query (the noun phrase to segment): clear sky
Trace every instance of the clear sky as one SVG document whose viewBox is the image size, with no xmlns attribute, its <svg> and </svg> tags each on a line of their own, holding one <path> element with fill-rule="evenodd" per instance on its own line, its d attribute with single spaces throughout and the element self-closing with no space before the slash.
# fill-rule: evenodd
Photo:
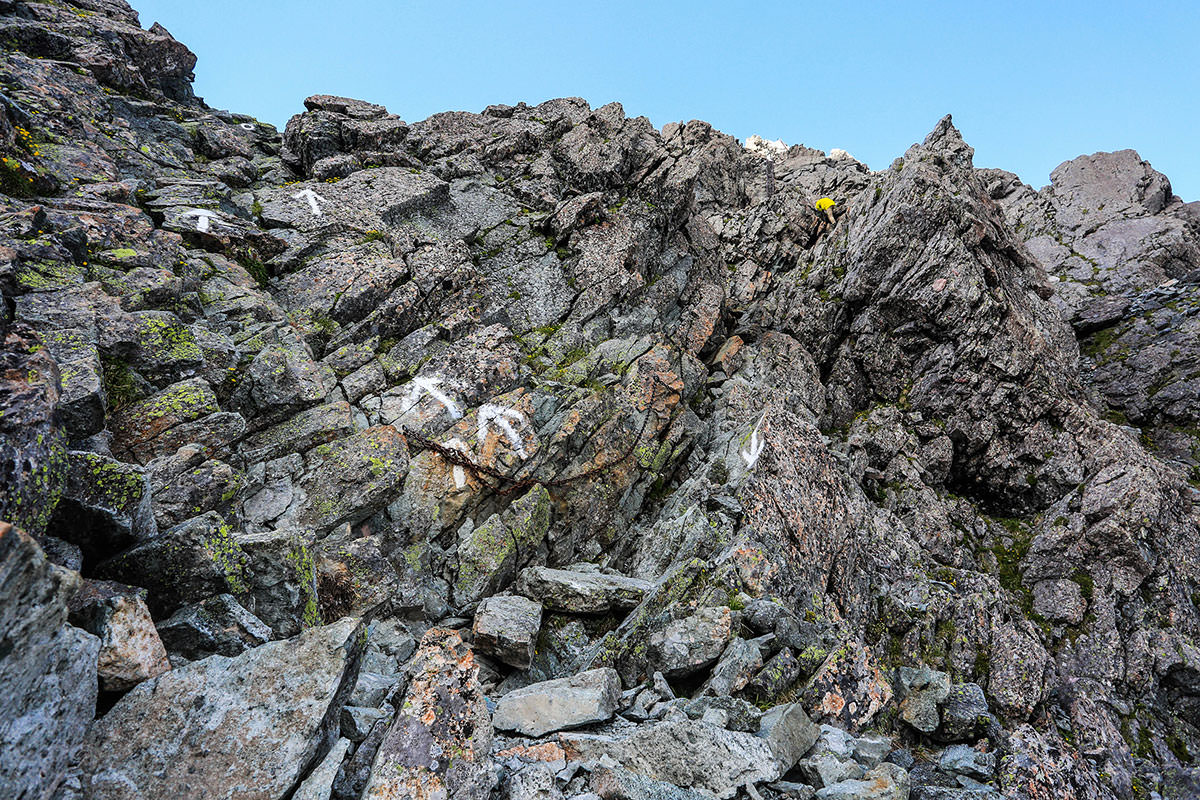
<svg viewBox="0 0 1200 800">
<path fill-rule="evenodd" d="M 561 0 L 407 2 L 400 0 L 131 0 L 146 27 L 158 20 L 198 55 L 195 90 L 212 106 L 252 114 L 281 127 L 311 93 L 341 94 L 381 103 L 411 122 L 443 110 L 480 110 L 492 103 L 536 102 L 560 96 L 581 96 L 596 106 L 619 99 L 629 116 L 646 115 L 657 127 L 674 120 L 703 119 L 739 139 L 754 134 L 827 150 L 840 146 L 876 170 L 886 166 L 949 111 L 976 153 L 976 165 L 1010 169 L 1035 186 L 1043 186 L 1055 165 L 1083 153 L 1132 147 L 1171 179 L 1175 192 L 1188 201 L 1200 199 L 1200 1 L 1174 0 L 1140 3 L 1081 0 L 917 2 L 652 2 Z"/>
</svg>

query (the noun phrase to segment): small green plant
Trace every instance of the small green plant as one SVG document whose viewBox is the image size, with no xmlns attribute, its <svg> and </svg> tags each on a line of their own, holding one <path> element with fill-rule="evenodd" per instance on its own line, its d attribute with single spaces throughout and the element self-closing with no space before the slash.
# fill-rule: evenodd
<svg viewBox="0 0 1200 800">
<path fill-rule="evenodd" d="M 112 358 L 103 358 L 102 363 L 102 386 L 107 402 L 108 409 L 110 413 L 117 411 L 140 398 L 141 394 L 135 379 L 128 366 L 123 360 Z"/>
</svg>

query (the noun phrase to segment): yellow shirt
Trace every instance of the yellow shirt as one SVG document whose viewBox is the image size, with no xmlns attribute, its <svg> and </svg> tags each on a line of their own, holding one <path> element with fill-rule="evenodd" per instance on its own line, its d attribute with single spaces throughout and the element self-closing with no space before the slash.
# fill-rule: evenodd
<svg viewBox="0 0 1200 800">
<path fill-rule="evenodd" d="M 815 208 L 820 211 L 824 211 L 835 206 L 836 204 L 830 197 L 823 197 L 815 202 Z"/>
</svg>

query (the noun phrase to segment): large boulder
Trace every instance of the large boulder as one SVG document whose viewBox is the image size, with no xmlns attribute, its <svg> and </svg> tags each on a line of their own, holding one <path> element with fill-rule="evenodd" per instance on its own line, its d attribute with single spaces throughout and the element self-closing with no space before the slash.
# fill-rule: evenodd
<svg viewBox="0 0 1200 800">
<path fill-rule="evenodd" d="M 98 638 L 68 624 L 68 610 L 64 595 L 72 592 L 74 582 L 68 573 L 52 566 L 32 538 L 5 522 L 0 523 L 0 630 L 4 631 L 0 652 L 0 753 L 0 784 L 6 796 L 17 798 L 48 798 L 77 754 L 92 719 L 97 699 L 97 657 L 101 644 Z"/>
<path fill-rule="evenodd" d="M 355 682 L 363 644 L 359 619 L 347 618 L 328 626 L 310 630 L 295 639 L 269 643 L 233 658 L 217 655 L 183 666 L 137 686 L 92 727 L 80 759 L 86 796 L 94 800 L 127 800 L 132 796 L 197 796 L 231 798 L 282 798 L 317 763 L 334 740 L 341 708 Z"/>
</svg>

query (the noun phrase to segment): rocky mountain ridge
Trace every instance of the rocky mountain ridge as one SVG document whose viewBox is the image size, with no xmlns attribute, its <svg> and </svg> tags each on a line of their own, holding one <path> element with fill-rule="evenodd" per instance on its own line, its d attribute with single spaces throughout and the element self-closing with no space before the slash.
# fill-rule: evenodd
<svg viewBox="0 0 1200 800">
<path fill-rule="evenodd" d="M 412 124 L 368 101 L 313 95 L 282 133 L 252 117 L 210 109 L 190 91 L 195 56 L 159 25 L 145 31 L 124 0 L 0 1 L 0 337 L 0 520 L 0 786 L 13 798 L 631 798 L 1180 798 L 1200 796 L 1199 512 L 1200 454 L 1200 204 L 1183 203 L 1133 150 L 1066 161 L 1041 191 L 1002 171 L 979 169 L 949 116 L 885 170 L 802 147 L 747 147 L 698 120 L 663 127 L 573 98 L 442 114 Z M 812 206 L 820 196 L 837 199 L 833 227 Z"/>
</svg>

